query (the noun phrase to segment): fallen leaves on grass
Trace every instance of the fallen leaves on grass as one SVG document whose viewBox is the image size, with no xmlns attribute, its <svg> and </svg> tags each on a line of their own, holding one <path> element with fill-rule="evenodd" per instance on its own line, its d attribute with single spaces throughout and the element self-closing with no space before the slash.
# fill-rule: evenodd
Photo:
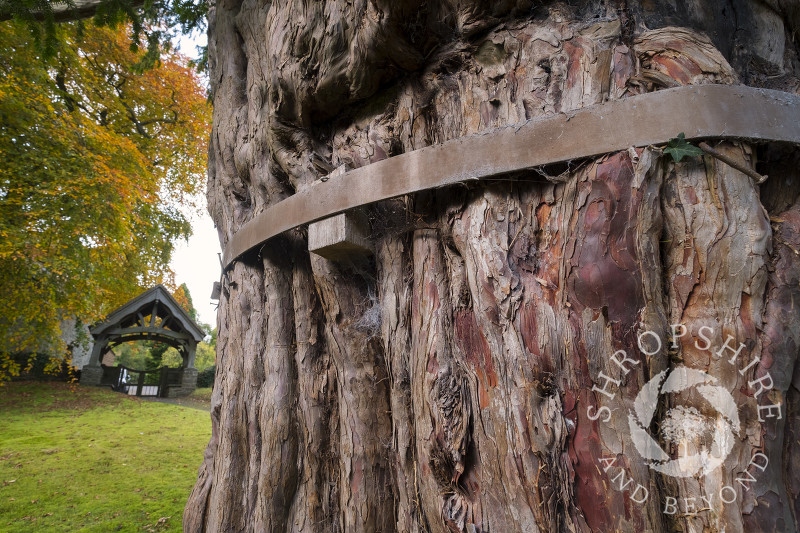
<svg viewBox="0 0 800 533">
<path fill-rule="evenodd" d="M 169 520 L 172 516 L 165 516 L 158 519 L 158 521 L 154 524 L 148 524 L 144 527 L 149 533 L 153 533 L 164 530 L 168 525 Z"/>
</svg>

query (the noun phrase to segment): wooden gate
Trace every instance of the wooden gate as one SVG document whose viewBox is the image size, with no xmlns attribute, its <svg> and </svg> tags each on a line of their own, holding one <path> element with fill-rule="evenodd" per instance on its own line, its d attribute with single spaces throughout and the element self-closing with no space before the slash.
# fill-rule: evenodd
<svg viewBox="0 0 800 533">
<path fill-rule="evenodd" d="M 133 396 L 148 397 L 167 397 L 170 387 L 181 386 L 182 369 L 162 368 L 148 371 L 134 369 L 123 366 L 108 367 L 103 365 L 103 374 L 102 385 L 109 385 L 113 390 Z"/>
</svg>

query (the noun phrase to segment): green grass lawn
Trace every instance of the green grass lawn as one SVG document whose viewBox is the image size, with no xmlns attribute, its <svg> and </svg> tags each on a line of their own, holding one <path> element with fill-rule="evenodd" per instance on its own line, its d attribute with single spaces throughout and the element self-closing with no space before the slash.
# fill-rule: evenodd
<svg viewBox="0 0 800 533">
<path fill-rule="evenodd" d="M 212 388 L 203 388 L 201 389 L 197 389 L 189 396 L 181 398 L 169 399 L 170 403 L 187 407 L 191 407 L 197 409 L 205 410 L 206 412 L 210 411 Z"/>
<path fill-rule="evenodd" d="M 212 388 L 198 388 L 188 397 L 199 402 L 204 402 L 210 406 L 211 397 L 212 393 Z"/>
<path fill-rule="evenodd" d="M 181 531 L 182 511 L 194 482 L 211 429 L 209 413 L 200 410 L 131 398 L 105 389 L 43 383 L 8 383 L 0 388 L 0 532 L 78 531 L 99 532 Z"/>
</svg>

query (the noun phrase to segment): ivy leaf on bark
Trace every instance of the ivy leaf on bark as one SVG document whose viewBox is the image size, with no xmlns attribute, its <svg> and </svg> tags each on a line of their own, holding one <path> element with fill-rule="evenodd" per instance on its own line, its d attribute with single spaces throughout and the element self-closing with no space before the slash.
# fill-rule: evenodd
<svg viewBox="0 0 800 533">
<path fill-rule="evenodd" d="M 703 151 L 698 147 L 691 144 L 685 139 L 685 135 L 682 131 L 678 136 L 669 140 L 664 152 L 672 157 L 675 162 L 680 162 L 685 157 L 694 157 L 703 155 Z"/>
</svg>

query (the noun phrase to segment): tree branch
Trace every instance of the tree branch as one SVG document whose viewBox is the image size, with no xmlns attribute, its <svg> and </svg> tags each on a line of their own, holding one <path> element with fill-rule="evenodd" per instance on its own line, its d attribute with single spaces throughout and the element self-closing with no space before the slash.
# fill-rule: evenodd
<svg viewBox="0 0 800 533">
<path fill-rule="evenodd" d="M 765 182 L 768 177 L 767 175 L 762 176 L 754 170 L 730 157 L 723 153 L 716 150 L 706 143 L 702 142 L 698 145 L 704 152 L 722 161 L 737 170 L 752 178 L 757 184 L 761 184 Z"/>
<path fill-rule="evenodd" d="M 54 22 L 67 22 L 90 18 L 96 13 L 98 7 L 103 4 L 106 0 L 73 0 L 71 5 L 65 2 L 51 2 L 50 6 L 52 10 L 53 18 Z M 13 11 L 10 9 L 12 0 L 0 0 L 0 22 L 13 19 Z M 31 16 L 36 20 L 43 21 L 47 18 L 45 12 L 40 11 L 31 13 Z M 137 9 L 144 5 L 144 0 L 132 0 L 131 7 Z"/>
</svg>

